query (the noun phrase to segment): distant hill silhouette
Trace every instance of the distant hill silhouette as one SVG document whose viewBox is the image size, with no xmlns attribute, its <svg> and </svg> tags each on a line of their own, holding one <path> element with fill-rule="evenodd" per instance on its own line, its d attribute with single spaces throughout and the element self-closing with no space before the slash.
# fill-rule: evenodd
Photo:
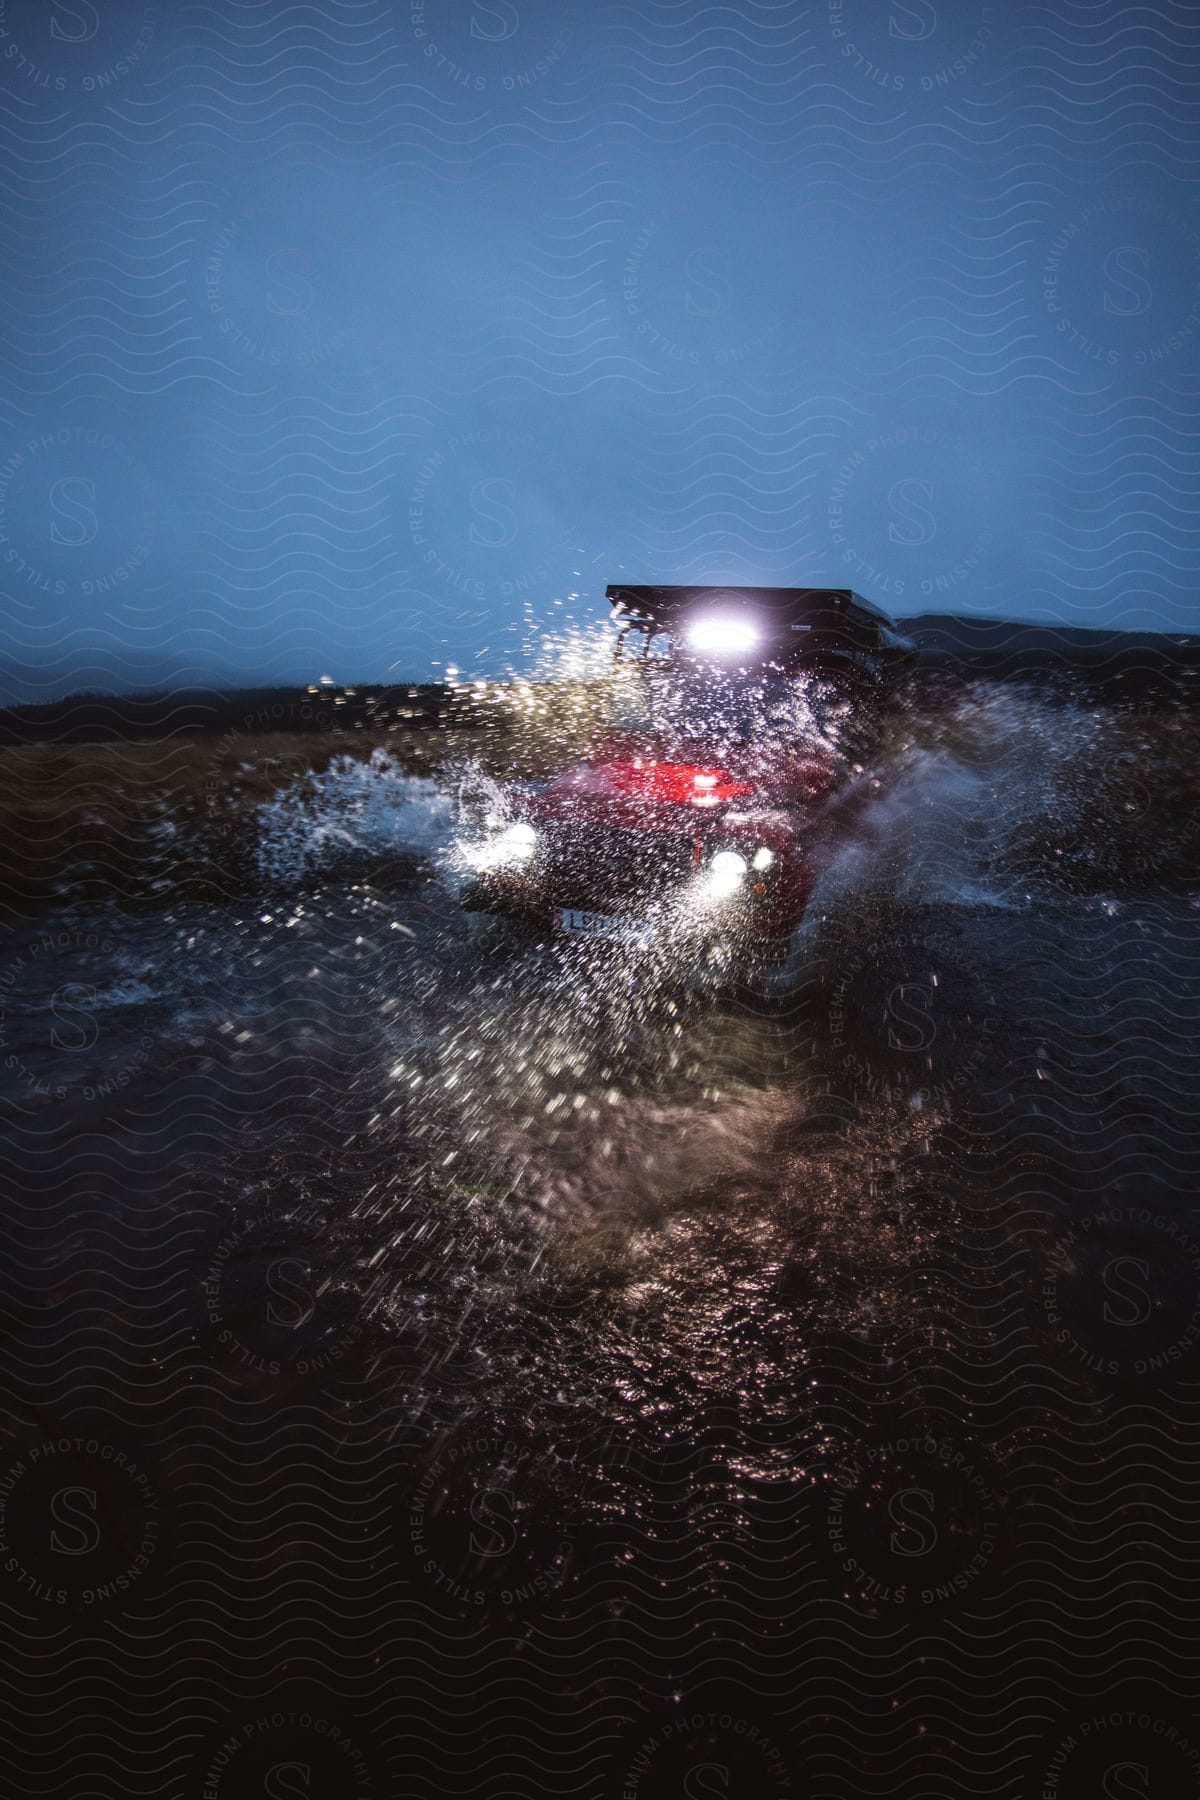
<svg viewBox="0 0 1200 1800">
<path fill-rule="evenodd" d="M 256 687 L 230 691 L 198 689 L 130 695 L 73 694 L 54 701 L 0 710 L 0 746 L 34 742 L 81 743 L 173 738 L 253 737 L 269 733 L 343 732 L 398 723 L 409 729 L 435 728 L 450 709 L 450 691 L 439 685 L 365 683 L 348 688 L 335 686 L 310 694 L 298 687 Z"/>
<path fill-rule="evenodd" d="M 1175 657 L 1179 652 L 1200 655 L 1200 634 L 1132 632 L 1118 630 L 1048 625 L 958 615 L 918 614 L 897 621 L 903 630 L 929 652 L 960 654 L 1054 654 L 1068 658 L 1143 651 L 1153 655 Z"/>
<path fill-rule="evenodd" d="M 917 643 L 923 670 L 973 678 L 1069 680 L 1103 700 L 1135 703 L 1194 702 L 1200 699 L 1200 636 L 1177 633 L 1135 632 L 1037 624 L 954 615 L 920 614 L 897 621 L 903 631 Z"/>
</svg>

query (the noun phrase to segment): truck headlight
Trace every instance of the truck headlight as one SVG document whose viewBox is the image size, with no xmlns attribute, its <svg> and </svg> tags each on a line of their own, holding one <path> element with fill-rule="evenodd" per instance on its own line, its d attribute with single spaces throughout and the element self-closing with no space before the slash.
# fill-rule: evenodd
<svg viewBox="0 0 1200 1800">
<path fill-rule="evenodd" d="M 467 861 L 479 873 L 506 867 L 510 868 L 524 863 L 532 857 L 538 842 L 538 834 L 535 828 L 527 822 L 517 822 L 490 834 L 485 841 L 466 850 Z"/>
<path fill-rule="evenodd" d="M 733 850 L 721 850 L 714 853 L 709 865 L 711 887 L 714 892 L 720 895 L 730 894 L 736 890 L 747 873 L 748 866 L 744 857 Z"/>
<path fill-rule="evenodd" d="M 512 862 L 524 862 L 532 855 L 538 842 L 538 835 L 534 827 L 526 822 L 518 822 L 509 826 L 499 833 L 492 845 L 500 860 Z"/>
</svg>

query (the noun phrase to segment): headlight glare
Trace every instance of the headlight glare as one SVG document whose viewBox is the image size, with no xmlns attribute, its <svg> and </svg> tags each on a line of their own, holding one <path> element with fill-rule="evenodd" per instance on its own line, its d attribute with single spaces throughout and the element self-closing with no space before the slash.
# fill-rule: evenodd
<svg viewBox="0 0 1200 1800">
<path fill-rule="evenodd" d="M 538 843 L 538 833 L 532 825 L 522 821 L 493 832 L 484 842 L 467 851 L 469 863 L 480 872 L 522 864 L 532 857 Z"/>
<path fill-rule="evenodd" d="M 746 875 L 748 866 L 745 858 L 733 850 L 719 850 L 712 856 L 709 866 L 709 884 L 711 893 L 718 898 L 729 895 L 737 890 Z"/>
<path fill-rule="evenodd" d="M 526 822 L 517 822 L 502 830 L 495 839 L 493 848 L 498 861 L 505 863 L 519 863 L 527 861 L 533 854 L 538 841 L 538 835 L 534 827 Z"/>
</svg>

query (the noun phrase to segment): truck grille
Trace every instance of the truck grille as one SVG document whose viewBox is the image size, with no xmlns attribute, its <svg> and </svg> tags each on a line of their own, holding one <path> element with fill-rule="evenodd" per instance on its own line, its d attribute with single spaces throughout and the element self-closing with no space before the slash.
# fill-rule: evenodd
<svg viewBox="0 0 1200 1800">
<path fill-rule="evenodd" d="M 545 879 L 550 898 L 558 904 L 594 906 L 602 902 L 631 902 L 658 896 L 689 878 L 694 865 L 694 840 L 691 834 L 604 827 L 583 823 L 559 823 L 552 828 L 544 844 Z"/>
</svg>

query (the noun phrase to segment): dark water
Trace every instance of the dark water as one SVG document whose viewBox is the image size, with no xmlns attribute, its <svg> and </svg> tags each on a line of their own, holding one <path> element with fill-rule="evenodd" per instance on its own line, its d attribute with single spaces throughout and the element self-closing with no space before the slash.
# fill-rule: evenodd
<svg viewBox="0 0 1200 1800">
<path fill-rule="evenodd" d="M 1191 1715 L 1200 1408 L 1196 901 L 1178 878 L 1179 821 L 1155 863 L 1154 793 L 1099 834 L 1074 779 L 1093 722 L 988 696 L 959 734 L 897 750 L 868 823 L 825 880 L 797 993 L 779 1015 L 691 991 L 668 966 L 481 937 L 455 910 L 450 818 L 441 793 L 386 769 L 331 776 L 318 803 L 285 802 L 263 819 L 263 896 L 233 907 L 72 908 L 9 928 L 4 974 L 6 1434 L 0 1604 L 25 1663 L 22 1715 L 42 1719 L 49 1758 L 68 1695 L 92 1792 L 137 1792 L 138 1767 L 175 1769 L 173 1793 L 717 1795 L 1184 1795 L 1200 1790 L 1200 1736 Z M 415 852 L 419 873 L 396 885 L 344 873 L 345 840 Z M 1136 869 L 1114 835 L 1137 833 Z"/>
</svg>

